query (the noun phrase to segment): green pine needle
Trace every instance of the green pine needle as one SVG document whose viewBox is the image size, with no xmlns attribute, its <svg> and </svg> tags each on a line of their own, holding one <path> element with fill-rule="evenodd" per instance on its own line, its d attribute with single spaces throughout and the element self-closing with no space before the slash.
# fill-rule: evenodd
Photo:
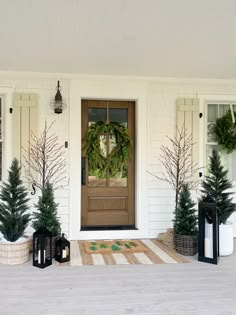
<svg viewBox="0 0 236 315">
<path fill-rule="evenodd" d="M 0 195 L 1 202 L 0 203 L 0 231 L 4 237 L 7 241 L 14 242 L 23 236 L 25 230 L 30 220 L 30 215 L 26 212 L 28 212 L 28 203 L 29 199 L 27 197 L 28 194 L 20 178 L 20 168 L 19 163 L 17 159 L 13 159 L 12 163 L 8 172 L 8 178 L 7 182 L 2 182 L 2 189 Z"/>
</svg>

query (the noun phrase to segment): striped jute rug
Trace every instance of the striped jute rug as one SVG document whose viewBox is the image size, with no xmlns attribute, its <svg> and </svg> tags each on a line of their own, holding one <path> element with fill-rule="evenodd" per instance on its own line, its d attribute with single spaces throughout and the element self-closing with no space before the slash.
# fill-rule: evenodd
<svg viewBox="0 0 236 315">
<path fill-rule="evenodd" d="M 152 264 L 175 263 L 186 263 L 190 262 L 190 260 L 180 255 L 173 250 L 169 248 L 159 241 L 155 239 L 147 239 L 143 240 L 139 240 L 142 244 L 146 251 L 141 252 L 125 253 L 110 253 L 89 254 L 86 250 L 84 241 L 71 241 L 71 266 L 96 265 L 116 265 L 123 264 L 121 265 L 130 264 Z M 136 239 L 131 241 L 137 241 Z"/>
</svg>

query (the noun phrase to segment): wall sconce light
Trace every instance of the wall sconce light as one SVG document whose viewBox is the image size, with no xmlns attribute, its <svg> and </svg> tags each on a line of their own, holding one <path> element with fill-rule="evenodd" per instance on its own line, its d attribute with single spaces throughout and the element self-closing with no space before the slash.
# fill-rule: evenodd
<svg viewBox="0 0 236 315">
<path fill-rule="evenodd" d="M 55 97 L 51 103 L 51 106 L 55 113 L 59 114 L 63 113 L 62 112 L 66 107 L 67 106 L 62 97 L 60 90 L 61 90 L 60 84 L 59 80 L 57 86 L 57 91 Z"/>
</svg>

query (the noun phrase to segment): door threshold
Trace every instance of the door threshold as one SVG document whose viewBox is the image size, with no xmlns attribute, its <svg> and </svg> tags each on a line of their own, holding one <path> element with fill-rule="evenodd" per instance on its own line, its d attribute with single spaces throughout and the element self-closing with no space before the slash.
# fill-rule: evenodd
<svg viewBox="0 0 236 315">
<path fill-rule="evenodd" d="M 139 230 L 134 226 L 136 225 L 132 225 L 122 226 L 118 225 L 116 226 L 81 226 L 80 232 L 81 231 L 99 231 L 116 230 Z"/>
</svg>

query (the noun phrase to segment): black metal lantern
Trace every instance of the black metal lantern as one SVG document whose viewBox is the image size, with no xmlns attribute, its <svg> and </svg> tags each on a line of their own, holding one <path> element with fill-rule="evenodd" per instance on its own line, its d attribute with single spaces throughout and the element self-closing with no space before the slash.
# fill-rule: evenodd
<svg viewBox="0 0 236 315">
<path fill-rule="evenodd" d="M 33 266 L 40 267 L 38 268 L 43 268 L 47 267 L 52 264 L 52 235 L 50 231 L 40 229 L 33 233 Z"/>
<path fill-rule="evenodd" d="M 199 210 L 198 214 L 199 226 L 198 249 L 198 260 L 202 262 L 212 263 L 213 264 L 217 264 L 219 260 L 219 225 L 217 212 L 215 203 L 201 202 L 199 204 Z"/>
<path fill-rule="evenodd" d="M 61 89 L 59 80 L 57 86 L 57 91 L 54 99 L 51 103 L 51 106 L 53 110 L 54 108 L 54 112 L 58 114 L 61 114 L 64 109 L 66 108 L 66 104 L 63 99 L 60 91 Z"/>
<path fill-rule="evenodd" d="M 66 238 L 64 233 L 63 232 L 61 238 L 56 241 L 55 258 L 55 260 L 61 263 L 62 263 L 70 261 L 70 243 Z"/>
</svg>

